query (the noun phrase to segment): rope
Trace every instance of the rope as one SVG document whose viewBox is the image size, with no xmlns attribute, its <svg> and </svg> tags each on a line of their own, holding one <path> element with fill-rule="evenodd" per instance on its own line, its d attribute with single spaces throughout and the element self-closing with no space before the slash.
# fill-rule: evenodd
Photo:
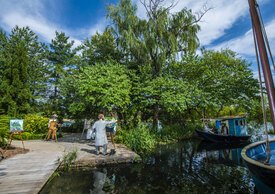
<svg viewBox="0 0 275 194">
<path fill-rule="evenodd" d="M 274 71 L 275 69 L 274 61 L 273 59 L 269 43 L 265 29 L 265 28 L 262 18 L 261 12 L 258 4 L 256 2 L 256 6 L 257 10 L 256 8 L 260 21 L 261 27 L 263 34 L 264 38 L 268 51 L 268 53 L 270 57 Z"/>
</svg>

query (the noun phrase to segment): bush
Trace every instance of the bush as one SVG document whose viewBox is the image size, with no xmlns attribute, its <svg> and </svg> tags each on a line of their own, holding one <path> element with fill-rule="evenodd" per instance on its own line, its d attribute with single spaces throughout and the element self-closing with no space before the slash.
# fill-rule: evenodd
<svg viewBox="0 0 275 194">
<path fill-rule="evenodd" d="M 170 141 L 186 139 L 190 138 L 193 136 L 195 129 L 199 129 L 203 127 L 200 123 L 201 122 L 197 122 L 193 123 L 189 123 L 185 126 L 182 126 L 178 124 L 170 125 L 165 125 L 157 134 L 158 138 L 162 140 L 163 141 Z"/>
<path fill-rule="evenodd" d="M 48 130 L 48 118 L 33 114 L 27 114 L 29 115 L 25 115 L 23 125 L 24 133 L 22 133 L 22 137 L 25 140 L 38 139 L 42 139 L 46 134 Z M 0 115 L 0 147 L 4 146 L 7 142 L 8 135 L 9 131 L 9 126 L 11 117 L 10 117 L 6 115 Z M 21 136 L 17 135 L 16 135 L 12 138 L 17 139 L 21 139 Z"/>
<path fill-rule="evenodd" d="M 25 132 L 29 132 L 33 134 L 45 134 L 48 130 L 48 121 L 49 119 L 45 117 L 33 114 L 29 114 L 24 117 L 24 130 Z"/>
<path fill-rule="evenodd" d="M 45 137 L 45 134 L 36 134 L 28 132 L 24 132 L 23 134 L 22 132 L 22 139 L 25 140 L 39 139 L 43 139 L 41 138 Z M 19 135 L 14 135 L 13 139 L 21 140 L 21 136 Z"/>
<path fill-rule="evenodd" d="M 61 169 L 66 172 L 66 171 L 70 171 L 72 168 L 73 164 L 75 164 L 75 162 L 78 156 L 78 152 L 77 149 L 74 149 L 69 152 L 64 154 L 62 159 L 59 158 L 58 161 L 60 162 L 61 160 Z"/>
<path fill-rule="evenodd" d="M 145 154 L 152 150 L 155 147 L 156 143 L 156 139 L 155 135 L 151 133 L 148 127 L 144 124 L 140 123 L 136 128 L 129 130 L 118 130 L 116 140 L 116 142 L 125 144 L 125 145 L 139 154 Z"/>
<path fill-rule="evenodd" d="M 6 145 L 7 141 L 7 138 L 9 130 L 9 125 L 10 117 L 6 115 L 0 115 L 0 147 L 4 147 L 2 146 Z"/>
</svg>

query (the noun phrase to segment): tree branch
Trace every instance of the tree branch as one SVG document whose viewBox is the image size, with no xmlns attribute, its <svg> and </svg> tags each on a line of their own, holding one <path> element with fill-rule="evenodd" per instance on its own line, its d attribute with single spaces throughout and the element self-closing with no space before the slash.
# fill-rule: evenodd
<svg viewBox="0 0 275 194">
<path fill-rule="evenodd" d="M 177 5 L 179 1 L 171 0 L 171 4 L 165 8 L 164 7 L 163 3 L 168 0 L 140 0 L 140 2 L 144 7 L 146 10 L 148 17 L 153 19 L 157 18 L 158 15 L 157 12 L 161 8 L 163 8 L 163 11 L 161 12 L 168 12 L 172 9 Z"/>
</svg>

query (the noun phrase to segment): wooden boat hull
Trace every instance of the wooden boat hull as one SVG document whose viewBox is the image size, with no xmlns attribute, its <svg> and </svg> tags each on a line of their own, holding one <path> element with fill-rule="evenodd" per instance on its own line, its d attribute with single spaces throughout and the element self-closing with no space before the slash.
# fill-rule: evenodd
<svg viewBox="0 0 275 194">
<path fill-rule="evenodd" d="M 227 135 L 217 134 L 209 132 L 206 132 L 199 130 L 196 129 L 196 133 L 202 138 L 208 141 L 219 143 L 225 143 L 230 144 L 237 143 L 241 143 L 249 141 L 249 140 L 251 136 L 243 136 Z"/>
<path fill-rule="evenodd" d="M 252 174 L 252 176 L 254 176 L 265 184 L 273 189 L 275 189 L 275 140 L 272 140 L 271 142 L 270 140 L 271 158 L 269 164 L 263 164 L 266 159 L 265 146 L 266 148 L 265 141 L 257 142 L 249 145 L 243 148 L 241 155 L 245 162 L 248 168 Z"/>
</svg>

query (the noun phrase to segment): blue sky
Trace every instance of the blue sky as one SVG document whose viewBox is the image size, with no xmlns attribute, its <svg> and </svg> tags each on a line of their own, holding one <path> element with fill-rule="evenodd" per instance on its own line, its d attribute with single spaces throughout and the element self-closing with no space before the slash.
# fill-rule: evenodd
<svg viewBox="0 0 275 194">
<path fill-rule="evenodd" d="M 21 27 L 28 26 L 38 35 L 41 41 L 48 43 L 55 37 L 55 31 L 63 31 L 75 41 L 75 46 L 79 45 L 85 39 L 98 32 L 102 32 L 106 26 L 110 24 L 106 19 L 106 6 L 110 4 L 115 4 L 119 0 L 0 0 L 0 27 L 9 33 L 16 24 Z M 222 48 L 229 48 L 237 52 L 242 57 L 254 64 L 255 58 L 248 4 L 248 0 L 179 0 L 177 4 L 172 11 L 176 12 L 185 7 L 193 10 L 194 13 L 199 12 L 205 5 L 212 9 L 206 13 L 200 22 L 201 30 L 198 34 L 201 46 L 211 49 L 219 50 Z M 258 0 L 269 39 L 272 51 L 275 51 L 275 4 L 274 0 Z M 139 0 L 132 0 L 138 7 L 138 17 L 146 18 L 145 10 Z M 167 0 L 168 5 L 172 0 Z"/>
</svg>

